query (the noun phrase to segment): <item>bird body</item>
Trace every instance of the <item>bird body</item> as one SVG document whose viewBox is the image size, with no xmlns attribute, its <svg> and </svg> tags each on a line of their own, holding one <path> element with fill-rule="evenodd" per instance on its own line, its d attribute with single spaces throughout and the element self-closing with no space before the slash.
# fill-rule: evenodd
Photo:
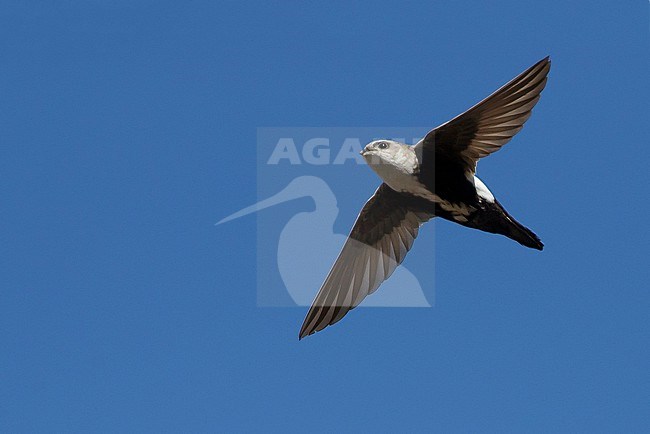
<svg viewBox="0 0 650 434">
<path fill-rule="evenodd" d="M 488 188 L 475 174 L 478 160 L 498 150 L 522 129 L 545 86 L 551 62 L 548 57 L 538 62 L 482 101 L 460 115 L 432 130 L 413 147 L 390 140 L 376 140 L 367 145 L 360 153 L 383 182 L 361 211 L 341 252 L 318 293 L 305 319 L 299 335 L 302 338 L 337 322 L 389 277 L 403 259 L 415 240 L 420 226 L 433 217 L 440 217 L 465 226 L 487 232 L 504 235 L 528 247 L 541 250 L 544 246 L 535 234 L 511 217 Z"/>
</svg>

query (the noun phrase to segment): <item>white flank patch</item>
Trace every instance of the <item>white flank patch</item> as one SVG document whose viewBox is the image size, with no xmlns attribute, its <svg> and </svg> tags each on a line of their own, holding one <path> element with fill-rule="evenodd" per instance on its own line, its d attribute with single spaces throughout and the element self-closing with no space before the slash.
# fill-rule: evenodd
<svg viewBox="0 0 650 434">
<path fill-rule="evenodd" d="M 493 195 L 487 187 L 478 177 L 474 176 L 474 183 L 478 196 L 490 203 L 494 203 L 495 199 Z"/>
</svg>

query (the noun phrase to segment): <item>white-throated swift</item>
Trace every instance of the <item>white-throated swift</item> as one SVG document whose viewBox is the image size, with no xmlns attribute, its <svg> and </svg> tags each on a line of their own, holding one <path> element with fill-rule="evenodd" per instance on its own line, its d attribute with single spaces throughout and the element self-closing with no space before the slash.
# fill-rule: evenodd
<svg viewBox="0 0 650 434">
<path fill-rule="evenodd" d="M 339 255 L 319 291 L 307 314 L 299 334 L 300 339 L 337 322 L 378 288 L 403 260 L 416 238 L 419 226 L 436 216 L 482 231 L 504 235 L 527 247 L 542 250 L 543 244 L 537 236 L 510 216 L 486 186 L 475 174 L 478 160 L 498 150 L 521 130 L 545 87 L 550 66 L 550 58 L 546 57 L 503 86 L 491 95 L 465 112 L 432 130 L 414 146 L 388 140 L 377 140 L 366 145 L 361 154 L 383 182 L 362 209 Z"/>
</svg>

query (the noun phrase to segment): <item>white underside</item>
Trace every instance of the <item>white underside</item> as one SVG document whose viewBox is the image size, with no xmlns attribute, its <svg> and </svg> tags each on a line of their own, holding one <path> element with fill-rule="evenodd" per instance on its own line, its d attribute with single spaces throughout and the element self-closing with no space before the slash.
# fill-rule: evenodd
<svg viewBox="0 0 650 434">
<path fill-rule="evenodd" d="M 479 178 L 474 175 L 473 177 L 475 186 L 477 193 L 477 195 L 485 200 L 490 203 L 494 203 L 495 201 L 494 195 L 490 191 L 487 187 Z"/>
<path fill-rule="evenodd" d="M 419 182 L 416 176 L 412 174 L 414 169 L 412 165 L 407 166 L 388 164 L 384 163 L 382 164 L 370 164 L 371 168 L 379 175 L 382 180 L 394 190 L 415 195 L 436 203 L 444 210 L 452 214 L 455 219 L 461 222 L 466 222 L 469 215 L 476 210 L 474 207 L 461 203 L 453 203 L 442 199 L 437 195 L 428 190 L 423 184 Z M 477 195 L 489 203 L 493 203 L 495 199 L 493 195 L 484 183 L 476 176 L 472 174 Z"/>
</svg>

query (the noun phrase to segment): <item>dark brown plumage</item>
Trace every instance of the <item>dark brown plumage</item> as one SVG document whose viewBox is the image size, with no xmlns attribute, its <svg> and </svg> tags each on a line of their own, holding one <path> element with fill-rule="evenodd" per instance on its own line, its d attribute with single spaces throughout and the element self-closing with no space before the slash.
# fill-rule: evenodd
<svg viewBox="0 0 650 434">
<path fill-rule="evenodd" d="M 419 226 L 433 217 L 438 216 L 472 228 L 505 235 L 526 246 L 541 250 L 543 245 L 535 234 L 512 218 L 475 175 L 478 160 L 498 150 L 522 129 L 545 86 L 551 61 L 546 57 L 519 75 L 485 99 L 460 115 L 432 130 L 410 150 L 416 154 L 418 165 L 412 177 L 431 194 L 424 198 L 420 192 L 396 191 L 384 182 L 362 209 L 340 254 L 324 282 L 307 314 L 298 337 L 303 338 L 337 322 L 367 296 L 375 291 L 403 260 L 417 236 Z M 385 142 L 379 144 L 383 150 L 389 145 Z"/>
</svg>

